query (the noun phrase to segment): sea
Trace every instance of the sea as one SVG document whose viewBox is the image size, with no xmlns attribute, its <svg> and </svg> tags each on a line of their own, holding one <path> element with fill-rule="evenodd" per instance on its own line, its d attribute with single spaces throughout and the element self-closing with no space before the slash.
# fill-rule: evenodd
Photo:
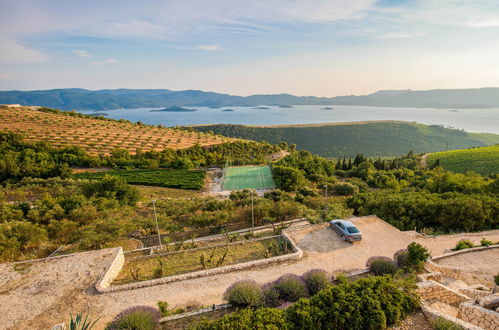
<svg viewBox="0 0 499 330">
<path fill-rule="evenodd" d="M 90 110 L 80 111 L 81 113 L 90 114 L 100 113 L 110 118 L 119 119 L 125 119 L 135 122 L 141 121 L 146 124 L 161 124 L 165 126 L 181 126 L 219 124 L 264 125 L 283 125 L 351 122 L 362 121 L 387 120 L 405 121 L 456 128 L 470 132 L 499 134 L 499 108 L 473 109 L 414 108 L 402 107 L 343 106 L 335 105 L 298 105 L 290 107 L 284 107 L 263 105 L 256 107 L 222 107 L 218 108 L 185 106 L 184 108 L 197 110 L 188 112 L 176 111 L 151 111 L 159 108 L 120 109 L 100 111 Z"/>
</svg>

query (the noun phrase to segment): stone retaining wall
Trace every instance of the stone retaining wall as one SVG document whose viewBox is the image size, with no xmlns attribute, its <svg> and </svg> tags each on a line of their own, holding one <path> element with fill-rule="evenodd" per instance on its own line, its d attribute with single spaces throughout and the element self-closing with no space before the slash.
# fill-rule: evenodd
<svg viewBox="0 0 499 330">
<path fill-rule="evenodd" d="M 479 305 L 475 305 L 472 301 L 468 301 L 460 304 L 460 316 L 463 320 L 483 328 L 488 329 L 499 329 L 499 313 L 490 310 L 483 307 Z"/>
<path fill-rule="evenodd" d="M 249 268 L 264 266 L 277 263 L 300 260 L 303 256 L 303 252 L 287 234 L 284 230 L 282 236 L 289 241 L 294 252 L 290 254 L 263 259 L 256 260 L 237 264 L 194 272 L 178 275 L 143 281 L 122 285 L 114 286 L 110 286 L 111 283 L 118 274 L 119 270 L 116 272 L 113 266 L 114 262 L 100 281 L 95 285 L 96 289 L 99 293 L 103 293 L 135 289 L 174 282 L 226 273 Z M 121 271 L 122 263 L 119 268 Z"/>
<path fill-rule="evenodd" d="M 122 247 L 118 247 L 115 256 L 109 265 L 106 271 L 95 285 L 96 290 L 101 293 L 105 288 L 109 287 L 112 282 L 120 272 L 125 262 L 125 258 L 124 256 Z"/>
<path fill-rule="evenodd" d="M 499 248 L 499 245 L 493 245 L 488 247 L 483 247 L 471 248 L 452 252 L 437 256 L 427 261 L 425 265 L 425 269 L 430 272 L 439 272 L 445 277 L 453 278 L 458 279 L 470 284 L 476 281 L 470 273 L 462 269 L 443 265 L 438 264 L 436 261 L 452 257 L 458 255 L 480 251 L 490 249 L 494 249 Z"/>
<path fill-rule="evenodd" d="M 427 317 L 428 320 L 434 320 L 438 318 L 442 318 L 451 322 L 455 324 L 461 328 L 467 330 L 486 330 L 482 328 L 470 323 L 449 315 L 440 312 L 427 306 L 423 306 L 422 309 L 423 314 Z"/>
<path fill-rule="evenodd" d="M 174 315 L 167 316 L 160 319 L 160 323 L 176 320 L 184 318 L 202 314 L 205 314 L 213 311 L 227 309 L 232 307 L 232 305 L 230 304 L 222 304 L 218 305 L 213 305 L 212 307 L 204 308 L 197 310 Z"/>
<path fill-rule="evenodd" d="M 449 288 L 443 285 L 432 280 L 428 280 L 428 281 L 417 283 L 419 295 L 424 300 L 437 300 L 445 303 L 449 305 L 457 307 L 461 303 L 471 299 L 471 298 Z"/>
</svg>

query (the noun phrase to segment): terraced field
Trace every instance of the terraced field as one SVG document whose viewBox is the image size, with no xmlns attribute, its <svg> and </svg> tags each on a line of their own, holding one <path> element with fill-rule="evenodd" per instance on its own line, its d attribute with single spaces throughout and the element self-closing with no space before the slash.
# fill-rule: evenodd
<svg viewBox="0 0 499 330">
<path fill-rule="evenodd" d="M 440 161 L 440 165 L 449 170 L 462 173 L 468 170 L 476 172 L 484 175 L 493 174 L 499 174 L 499 145 L 461 150 L 456 150 L 434 153 L 430 154 L 427 159 L 427 165 L 432 166 L 438 158 Z"/>
<path fill-rule="evenodd" d="M 204 146 L 219 144 L 236 140 L 230 138 L 197 132 L 191 132 L 155 126 L 134 124 L 127 121 L 120 121 L 104 118 L 96 118 L 75 116 L 69 113 L 45 112 L 32 107 L 20 107 L 14 108 L 0 107 L 0 131 L 14 132 L 23 135 L 26 141 L 46 141 L 57 147 L 63 147 L 69 145 L 78 145 L 90 153 L 95 154 L 109 154 L 113 148 L 119 147 L 127 150 L 133 154 L 139 149 L 143 151 L 160 151 L 166 148 L 177 149 L 183 149 L 198 144 Z"/>
</svg>

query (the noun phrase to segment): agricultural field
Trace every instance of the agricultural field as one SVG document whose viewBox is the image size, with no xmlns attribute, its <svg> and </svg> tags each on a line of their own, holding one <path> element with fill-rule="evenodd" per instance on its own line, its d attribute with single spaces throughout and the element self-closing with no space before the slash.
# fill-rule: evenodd
<svg viewBox="0 0 499 330">
<path fill-rule="evenodd" d="M 124 178 L 127 183 L 134 185 L 155 186 L 159 187 L 176 188 L 194 190 L 199 190 L 203 187 L 206 173 L 204 170 L 188 170 L 166 169 L 140 169 L 136 170 L 116 170 L 108 171 L 88 172 L 78 173 L 74 174 L 74 177 L 80 179 L 99 179 L 106 175 L 118 176 Z"/>
<path fill-rule="evenodd" d="M 80 116 L 76 113 L 53 111 L 43 111 L 33 107 L 20 107 L 14 108 L 0 107 L 0 131 L 17 133 L 23 136 L 26 141 L 46 141 L 57 147 L 62 147 L 70 145 L 77 145 L 94 155 L 98 154 L 109 155 L 112 149 L 117 147 L 128 150 L 131 154 L 135 154 L 138 148 L 143 151 L 161 151 L 166 148 L 175 149 L 183 149 L 198 144 L 202 146 L 208 146 L 233 141 L 234 139 L 198 132 L 189 132 L 184 130 L 132 123 L 127 121 L 121 121 L 100 117 Z"/>
<path fill-rule="evenodd" d="M 270 167 L 266 166 L 242 166 L 238 167 L 228 167 L 223 185 L 223 190 L 259 189 L 268 189 L 275 188 L 275 184 L 272 178 Z"/>
<path fill-rule="evenodd" d="M 440 165 L 449 170 L 456 172 L 462 173 L 469 170 L 479 173 L 483 175 L 495 174 L 499 174 L 499 145 L 495 145 L 493 146 L 469 149 L 448 151 L 435 153 L 430 154 L 427 159 L 427 165 L 432 166 L 438 158 L 440 161 Z"/>
<path fill-rule="evenodd" d="M 246 241 L 241 244 L 237 244 L 197 250 L 187 250 L 176 253 L 164 255 L 159 255 L 155 257 L 144 257 L 127 260 L 123 268 L 117 278 L 113 281 L 113 285 L 117 285 L 163 277 L 177 275 L 200 270 L 219 267 L 291 253 L 292 249 L 284 239 L 279 237 L 260 240 Z"/>
</svg>

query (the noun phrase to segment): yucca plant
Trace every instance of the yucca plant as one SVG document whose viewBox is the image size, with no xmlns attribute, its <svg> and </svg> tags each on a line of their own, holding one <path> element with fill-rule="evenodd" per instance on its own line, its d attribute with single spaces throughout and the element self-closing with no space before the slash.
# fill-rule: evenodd
<svg viewBox="0 0 499 330">
<path fill-rule="evenodd" d="M 98 318 L 94 321 L 89 320 L 89 314 L 87 313 L 83 319 L 83 315 L 84 316 L 82 312 L 80 312 L 75 315 L 75 317 L 74 318 L 72 314 L 71 317 L 69 324 L 69 330 L 89 330 L 93 328 L 96 323 L 100 318 L 101 317 Z"/>
</svg>

